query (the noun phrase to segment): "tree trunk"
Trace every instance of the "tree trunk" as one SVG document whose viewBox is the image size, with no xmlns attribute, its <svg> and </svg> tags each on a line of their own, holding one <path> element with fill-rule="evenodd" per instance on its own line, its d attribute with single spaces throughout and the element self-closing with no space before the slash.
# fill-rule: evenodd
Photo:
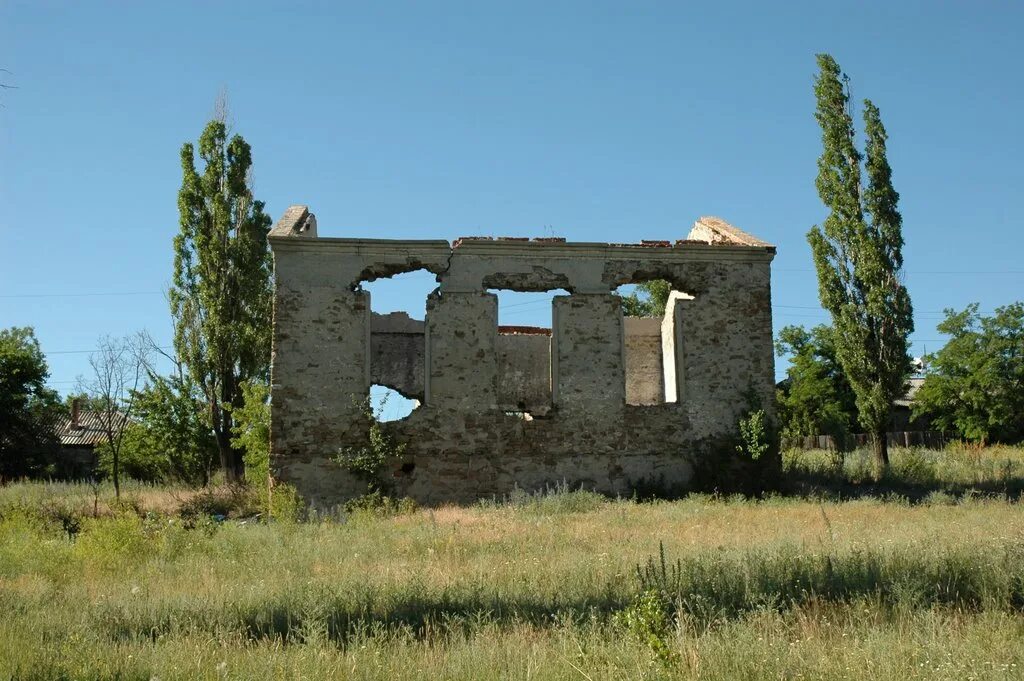
<svg viewBox="0 0 1024 681">
<path fill-rule="evenodd" d="M 113 482 L 115 490 L 115 498 L 118 502 L 120 498 L 120 493 L 119 476 L 120 472 L 119 451 L 119 447 L 112 447 L 112 455 L 113 461 L 112 472 Z"/>
<path fill-rule="evenodd" d="M 223 408 L 218 404 L 211 404 L 211 418 L 220 460 L 220 466 L 228 482 L 233 483 L 241 482 L 244 477 L 244 466 L 240 452 L 232 447 L 231 440 L 232 435 L 231 428 L 233 423 L 230 411 Z M 221 394 L 222 399 L 221 404 L 231 404 L 230 400 L 224 398 L 230 394 L 227 389 L 222 389 Z"/>
<path fill-rule="evenodd" d="M 218 445 L 221 451 L 222 465 L 229 482 L 236 483 L 244 481 L 244 464 L 241 450 L 233 448 L 230 441 L 233 434 L 233 413 L 231 408 L 220 408 L 220 426 L 217 433 Z M 232 371 L 224 371 L 221 376 L 221 404 L 233 407 L 238 407 L 237 382 Z"/>
<path fill-rule="evenodd" d="M 230 440 L 231 436 L 229 426 L 227 431 L 224 427 L 227 419 L 223 419 L 215 434 L 220 457 L 221 467 L 225 475 L 228 482 L 235 483 L 239 482 L 243 479 L 244 471 L 241 460 L 240 452 L 232 447 Z"/>
<path fill-rule="evenodd" d="M 871 441 L 873 454 L 875 479 L 880 480 L 887 469 L 889 464 L 887 433 L 886 429 L 882 428 L 872 433 Z"/>
</svg>

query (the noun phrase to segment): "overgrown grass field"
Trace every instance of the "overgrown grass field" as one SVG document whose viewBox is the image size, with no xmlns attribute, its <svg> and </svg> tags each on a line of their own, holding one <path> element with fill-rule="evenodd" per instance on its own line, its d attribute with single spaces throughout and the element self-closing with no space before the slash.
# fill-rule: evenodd
<svg viewBox="0 0 1024 681">
<path fill-rule="evenodd" d="M 825 452 L 787 453 L 788 476 L 803 492 L 759 500 L 695 495 L 676 501 L 609 500 L 580 490 L 523 495 L 470 507 L 423 509 L 396 515 L 367 511 L 297 522 L 207 517 L 192 490 L 131 486 L 120 505 L 103 489 L 98 500 L 89 485 L 12 484 L 0 490 L 0 679 L 175 679 L 326 678 L 422 679 L 849 678 L 1020 678 L 1024 676 L 1024 515 L 1016 492 L 1024 475 L 1024 451 L 954 449 L 939 453 L 894 451 L 893 475 L 882 483 L 859 488 L 859 452 L 842 462 Z"/>
</svg>

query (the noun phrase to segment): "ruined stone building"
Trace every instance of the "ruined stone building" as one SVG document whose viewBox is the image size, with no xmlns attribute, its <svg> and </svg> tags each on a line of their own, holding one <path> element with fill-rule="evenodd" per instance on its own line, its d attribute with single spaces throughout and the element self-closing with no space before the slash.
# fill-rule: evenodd
<svg viewBox="0 0 1024 681">
<path fill-rule="evenodd" d="M 272 465 L 279 479 L 294 484 L 307 499 L 320 506 L 335 504 L 360 492 L 360 483 L 333 459 L 343 447 L 364 445 L 370 428 L 363 406 L 371 384 L 384 385 L 421 403 L 407 418 L 384 425 L 407 449 L 386 473 L 398 491 L 424 502 L 461 501 L 561 483 L 623 495 L 642 485 L 685 486 L 711 445 L 733 435 L 752 394 L 770 408 L 774 387 L 770 279 L 774 248 L 716 218 L 700 218 L 684 241 L 629 244 L 574 243 L 559 239 L 376 240 L 318 237 L 315 217 L 303 206 L 290 207 L 269 235 L 275 266 L 272 380 Z M 423 322 L 401 313 L 375 315 L 362 283 L 415 270 L 428 270 L 437 280 Z M 521 291 L 568 291 L 552 299 L 552 328 L 499 327 L 495 289 Z M 674 288 L 663 318 L 624 318 L 617 287 L 657 279 L 669 280 Z"/>
</svg>

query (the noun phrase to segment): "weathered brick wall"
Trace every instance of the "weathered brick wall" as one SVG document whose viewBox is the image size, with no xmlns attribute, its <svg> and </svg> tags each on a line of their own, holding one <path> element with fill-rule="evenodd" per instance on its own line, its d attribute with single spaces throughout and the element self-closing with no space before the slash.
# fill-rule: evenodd
<svg viewBox="0 0 1024 681">
<path fill-rule="evenodd" d="M 751 397 L 774 416 L 774 357 L 772 339 L 769 263 L 729 263 L 708 267 L 707 288 L 691 300 L 679 299 L 676 303 L 680 326 L 680 341 L 682 348 L 682 370 L 677 374 L 681 395 L 681 403 L 686 405 L 695 437 L 704 438 L 721 434 L 727 424 L 735 424 L 749 405 Z"/>
<path fill-rule="evenodd" d="M 499 408 L 508 411 L 523 411 L 536 416 L 545 416 L 552 407 L 551 392 L 551 339 L 549 335 L 507 333 L 499 333 L 496 339 L 496 346 L 498 370 L 497 382 Z"/>
<path fill-rule="evenodd" d="M 624 353 L 626 388 L 626 403 L 632 405 L 654 405 L 663 403 L 665 399 L 662 332 L 662 318 L 649 318 L 628 317 L 624 318 L 625 343 Z"/>
<path fill-rule="evenodd" d="M 292 209 L 271 233 L 276 280 L 272 390 L 272 463 L 276 476 L 295 485 L 312 504 L 327 507 L 359 493 L 361 486 L 331 459 L 343 447 L 364 444 L 368 426 L 358 407 L 372 382 L 403 384 L 411 397 L 420 391 L 418 338 L 422 338 L 422 405 L 405 419 L 384 425 L 407 450 L 386 472 L 396 491 L 429 503 L 466 500 L 561 483 L 625 495 L 638 486 L 684 486 L 716 440 L 733 433 L 750 391 L 770 406 L 774 387 L 769 270 L 774 248 L 709 221 L 696 231 L 722 237 L 655 245 L 568 244 L 556 241 L 461 240 L 452 247 L 437 241 L 406 242 L 318 238 L 306 212 Z M 675 297 L 660 334 L 645 345 L 645 400 L 664 391 L 668 402 L 643 406 L 627 404 L 626 366 L 629 356 L 619 300 L 612 293 L 620 284 L 662 277 L 693 298 Z M 437 275 L 439 289 L 429 297 L 423 337 L 371 316 L 361 281 L 424 268 Z M 498 334 L 496 298 L 488 288 L 534 291 L 565 289 L 571 294 L 554 298 L 552 336 L 530 341 L 528 352 Z M 550 375 L 550 409 L 525 409 L 534 419 L 515 414 L 521 401 L 543 405 L 542 379 Z M 536 359 L 529 381 L 517 385 L 510 375 L 524 355 Z M 661 343 L 661 380 L 651 357 Z M 409 361 L 394 360 L 405 343 Z M 534 397 L 518 400 L 527 382 Z"/>
<path fill-rule="evenodd" d="M 556 296 L 553 300 L 553 401 L 556 407 L 565 411 L 603 411 L 625 404 L 625 390 L 621 301 L 616 295 L 606 294 L 577 294 L 569 296 Z"/>
<path fill-rule="evenodd" d="M 471 411 L 495 410 L 497 405 L 497 362 L 495 349 L 497 332 L 497 296 L 484 292 L 450 292 L 429 297 L 427 305 L 427 369 L 426 402 L 438 408 Z"/>
<path fill-rule="evenodd" d="M 411 319 L 406 313 L 394 313 L 387 315 L 371 313 L 370 350 L 371 362 L 370 380 L 372 384 L 387 386 L 397 391 L 405 397 L 423 401 L 425 388 L 425 326 L 422 321 Z"/>
</svg>

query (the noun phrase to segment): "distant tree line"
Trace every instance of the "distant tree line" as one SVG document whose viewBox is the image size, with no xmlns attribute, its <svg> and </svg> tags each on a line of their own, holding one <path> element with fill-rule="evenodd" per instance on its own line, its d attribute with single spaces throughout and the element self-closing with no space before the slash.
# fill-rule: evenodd
<svg viewBox="0 0 1024 681">
<path fill-rule="evenodd" d="M 814 89 L 823 150 L 818 162 L 817 191 L 829 213 L 822 225 L 813 227 L 808 236 L 815 262 L 822 306 L 830 313 L 833 323 L 808 330 L 794 325 L 781 330 L 776 343 L 777 353 L 792 358 L 786 379 L 777 386 L 781 431 L 788 436 L 830 434 L 842 441 L 852 429 L 862 428 L 871 436 L 878 475 L 888 466 L 887 436 L 896 400 L 906 395 L 911 368 L 908 338 L 914 327 L 910 296 L 902 281 L 902 219 L 887 157 L 887 134 L 878 108 L 868 99 L 863 102 L 865 153 L 856 147 L 848 78 L 830 55 L 820 53 Z M 938 352 L 924 357 L 924 383 L 914 397 L 913 412 L 916 417 L 928 416 L 936 426 L 978 441 L 1019 441 L 1024 435 L 1024 306 L 1016 303 L 998 309 L 992 318 L 980 315 L 976 304 L 963 311 L 946 310 L 946 319 L 937 328 L 953 338 Z"/>
<path fill-rule="evenodd" d="M 271 322 L 271 263 L 267 237 L 271 222 L 251 190 L 252 153 L 242 136 L 229 134 L 224 113 L 219 114 L 205 128 L 197 144 L 201 167 L 196 168 L 196 148 L 188 142 L 181 149 L 183 181 L 178 195 L 179 231 L 173 241 L 173 282 L 169 292 L 170 310 L 175 330 L 173 352 L 165 353 L 145 333 L 123 338 L 102 338 L 90 359 L 90 373 L 79 379 L 78 392 L 64 402 L 45 384 L 50 372 L 32 328 L 0 330 L 0 479 L 61 475 L 57 423 L 75 398 L 105 434 L 90 471 L 92 479 L 111 478 L 118 493 L 121 476 L 153 481 L 176 480 L 205 486 L 219 469 L 228 481 L 241 482 L 247 467 L 267 476 L 269 417 L 268 398 Z M 175 370 L 165 376 L 154 369 L 158 352 L 170 360 Z"/>
<path fill-rule="evenodd" d="M 1018 443 L 1024 440 L 1024 303 L 1016 302 L 997 309 L 990 316 L 982 315 L 976 303 L 960 311 L 948 309 L 937 329 L 950 337 L 943 348 L 922 358 L 923 383 L 913 397 L 912 417 L 927 419 L 936 429 L 954 433 L 965 439 L 982 443 Z M 789 357 L 790 363 L 786 377 L 777 386 L 779 417 L 784 437 L 831 435 L 839 442 L 847 441 L 849 433 L 856 432 L 860 420 L 856 400 L 843 367 L 836 357 L 833 326 L 821 325 L 810 330 L 797 326 L 787 326 L 780 331 L 776 341 L 776 354 Z"/>
</svg>

